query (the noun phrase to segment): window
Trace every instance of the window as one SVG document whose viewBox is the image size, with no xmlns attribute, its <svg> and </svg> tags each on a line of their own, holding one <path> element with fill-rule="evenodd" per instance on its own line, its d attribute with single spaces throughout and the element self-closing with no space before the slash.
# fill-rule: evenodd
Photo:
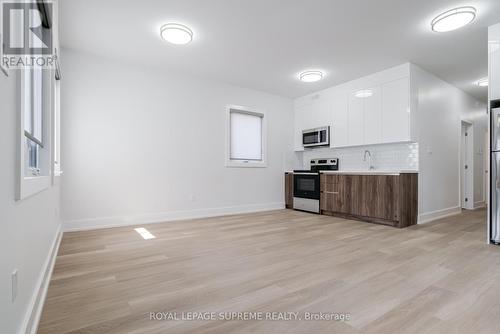
<svg viewBox="0 0 500 334">
<path fill-rule="evenodd" d="M 61 143 L 60 128 L 61 124 L 60 119 L 60 81 L 56 78 L 54 89 L 54 110 L 53 129 L 54 127 L 53 134 L 53 161 L 54 175 L 59 177 L 62 173 L 61 166 Z"/>
<path fill-rule="evenodd" d="M 51 70 L 45 69 L 38 67 L 25 69 L 20 72 L 21 108 L 20 139 L 19 170 L 20 168 L 17 199 L 23 199 L 47 188 L 50 186 L 51 162 L 51 135 L 50 131 L 51 127 L 50 121 L 52 106 L 52 100 L 51 96 L 52 88 Z"/>
<path fill-rule="evenodd" d="M 24 87 L 26 96 L 26 107 L 24 110 L 24 130 L 26 149 L 26 159 L 27 167 L 25 170 L 25 176 L 36 176 L 40 175 L 40 152 L 43 147 L 43 72 L 41 68 L 37 67 L 32 69 L 26 70 L 26 79 Z"/>
<path fill-rule="evenodd" d="M 55 74 L 58 74 L 59 67 L 55 68 L 38 66 L 42 62 L 37 58 L 41 55 L 36 52 L 29 57 L 30 48 L 40 48 L 43 41 L 39 38 L 32 39 L 33 34 L 24 33 L 25 37 L 23 55 L 30 58 L 32 66 L 26 66 L 16 72 L 20 100 L 19 107 L 16 111 L 19 115 L 16 126 L 17 138 L 17 163 L 18 173 L 16 188 L 16 199 L 21 200 L 49 188 L 55 174 L 56 164 L 59 160 L 55 155 L 55 145 L 54 141 L 56 137 L 54 123 L 58 121 L 54 113 L 56 101 L 59 97 L 55 92 Z M 49 25 L 41 25 L 36 15 L 29 15 L 30 26 L 39 27 L 39 33 L 52 34 Z M 23 18 L 14 24 L 11 21 L 11 28 L 21 32 L 25 30 Z M 39 9 L 43 5 L 43 1 L 37 1 Z"/>
<path fill-rule="evenodd" d="M 228 109 L 227 145 L 226 160 L 227 167 L 266 167 L 266 146 L 265 133 L 266 129 L 265 122 L 266 121 L 264 113 L 252 110 L 244 107 L 230 106 Z"/>
</svg>

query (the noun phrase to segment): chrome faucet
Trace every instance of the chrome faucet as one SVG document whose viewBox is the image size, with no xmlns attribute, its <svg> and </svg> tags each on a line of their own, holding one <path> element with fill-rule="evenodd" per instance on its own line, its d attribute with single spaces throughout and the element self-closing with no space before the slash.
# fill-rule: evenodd
<svg viewBox="0 0 500 334">
<path fill-rule="evenodd" d="M 369 150 L 365 150 L 364 153 L 363 161 L 367 161 L 367 154 L 369 158 L 369 170 L 372 170 L 376 168 L 373 165 L 372 160 L 372 156 L 370 151 Z"/>
</svg>

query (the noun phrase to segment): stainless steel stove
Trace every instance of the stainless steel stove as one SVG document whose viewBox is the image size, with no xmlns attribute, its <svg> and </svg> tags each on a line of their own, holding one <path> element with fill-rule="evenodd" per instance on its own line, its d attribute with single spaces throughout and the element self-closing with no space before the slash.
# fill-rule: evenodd
<svg viewBox="0 0 500 334">
<path fill-rule="evenodd" d="M 311 160 L 311 170 L 294 170 L 294 201 L 293 205 L 294 209 L 304 211 L 316 213 L 320 213 L 320 171 L 329 170 L 339 170 L 339 162 L 338 158 L 330 158 L 326 159 L 315 159 Z"/>
</svg>

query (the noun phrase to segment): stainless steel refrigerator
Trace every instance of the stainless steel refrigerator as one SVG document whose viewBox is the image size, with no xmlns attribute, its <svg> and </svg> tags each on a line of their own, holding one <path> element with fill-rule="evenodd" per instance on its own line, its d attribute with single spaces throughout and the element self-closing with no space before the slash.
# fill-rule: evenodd
<svg viewBox="0 0 500 334">
<path fill-rule="evenodd" d="M 496 244 L 500 244 L 500 105 L 494 104 L 492 101 L 491 118 L 491 125 L 490 129 L 491 137 L 491 157 L 490 155 L 491 169 L 490 197 L 490 238 L 492 243 Z"/>
</svg>

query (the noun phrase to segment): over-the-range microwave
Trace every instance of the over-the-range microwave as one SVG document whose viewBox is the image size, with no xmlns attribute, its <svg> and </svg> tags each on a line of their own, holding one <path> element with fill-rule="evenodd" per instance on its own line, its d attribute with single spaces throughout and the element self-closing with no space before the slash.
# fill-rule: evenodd
<svg viewBox="0 0 500 334">
<path fill-rule="evenodd" d="M 330 126 L 326 126 L 312 129 L 304 130 L 302 132 L 302 143 L 304 148 L 318 147 L 325 146 L 330 146 Z"/>
</svg>

